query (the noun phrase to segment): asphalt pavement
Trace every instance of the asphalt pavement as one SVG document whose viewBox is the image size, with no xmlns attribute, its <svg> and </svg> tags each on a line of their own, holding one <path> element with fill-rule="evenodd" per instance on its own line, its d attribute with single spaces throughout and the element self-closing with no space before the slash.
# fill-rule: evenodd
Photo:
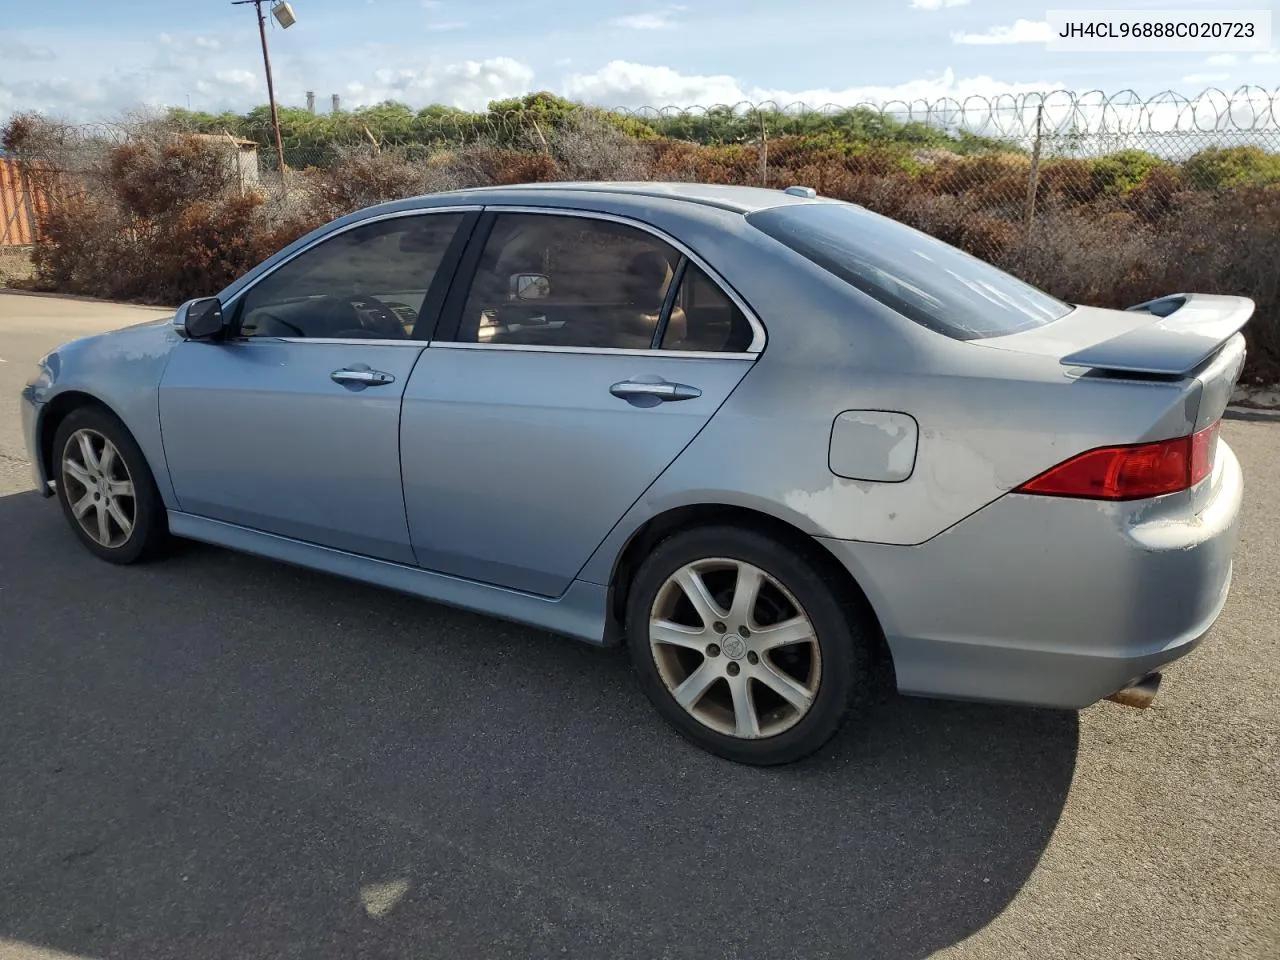
<svg viewBox="0 0 1280 960">
<path fill-rule="evenodd" d="M 0 960 L 60 958 L 582 958 L 586 960 L 896 958 L 1280 958 L 1280 587 L 1280 423 L 1229 421 L 1223 433 L 1244 463 L 1248 496 L 1231 600 L 1213 636 L 1194 656 L 1169 670 L 1159 700 L 1146 712 L 1104 703 L 1077 714 L 892 698 L 812 761 L 771 771 L 736 766 L 693 749 L 666 728 L 640 695 L 623 654 L 194 543 L 160 564 L 120 569 L 95 560 L 74 540 L 55 504 L 32 491 L 13 398 L 43 352 L 66 339 L 159 314 L 108 305 L 0 294 L 0 425 Z"/>
</svg>

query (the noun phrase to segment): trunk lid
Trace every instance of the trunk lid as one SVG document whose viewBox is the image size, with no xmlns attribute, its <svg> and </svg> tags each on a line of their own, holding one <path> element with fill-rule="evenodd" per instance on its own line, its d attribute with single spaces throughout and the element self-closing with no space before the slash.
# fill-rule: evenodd
<svg viewBox="0 0 1280 960">
<path fill-rule="evenodd" d="M 1244 366 L 1245 344 L 1241 331 L 1253 314 L 1256 306 L 1249 298 L 1198 294 L 1175 294 L 1121 310 L 1079 306 L 1064 318 L 1039 328 L 1002 337 L 975 341 L 987 347 L 1055 359 L 1078 380 L 1125 380 L 1140 388 L 1142 380 L 1166 389 L 1179 389 L 1186 403 L 1187 420 L 1193 420 L 1192 434 L 1207 430 L 1223 417 Z M 1216 460 L 1217 434 L 1209 440 L 1210 463 Z M 1197 504 L 1209 494 L 1204 483 L 1192 497 Z M 1159 436 L 1133 439 L 1135 441 L 1165 439 Z"/>
<path fill-rule="evenodd" d="M 1038 355 L 1058 357 L 1063 366 L 1142 376 L 1181 378 L 1189 375 L 1226 345 L 1247 323 L 1256 308 L 1252 300 L 1242 297 L 1195 294 L 1174 294 L 1121 310 L 1079 306 L 1060 320 L 1029 331 L 977 341 L 985 346 Z"/>
<path fill-rule="evenodd" d="M 1245 352 L 1242 330 L 1254 313 L 1255 302 L 1245 297 L 1177 293 L 1121 310 L 1079 306 L 1060 320 L 1032 330 L 973 342 L 992 348 L 1058 359 L 1059 365 L 1075 370 L 1079 376 L 1168 382 L 1195 379 L 1203 388 L 1197 426 L 1204 427 L 1223 414 L 1243 368 Z"/>
<path fill-rule="evenodd" d="M 1060 361 L 1064 366 L 1079 366 L 1115 372 L 1181 377 L 1192 373 L 1242 329 L 1254 313 L 1255 305 L 1249 298 L 1195 294 L 1178 294 L 1143 303 L 1115 313 L 1130 314 L 1138 318 L 1138 322 L 1123 332 L 1062 357 Z"/>
</svg>

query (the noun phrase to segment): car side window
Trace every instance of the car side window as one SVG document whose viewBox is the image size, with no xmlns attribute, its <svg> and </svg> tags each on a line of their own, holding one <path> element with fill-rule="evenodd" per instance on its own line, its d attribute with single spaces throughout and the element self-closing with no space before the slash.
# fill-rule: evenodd
<svg viewBox="0 0 1280 960">
<path fill-rule="evenodd" d="M 484 344 L 626 349 L 651 349 L 668 292 L 681 256 L 673 247 L 645 231 L 612 221 L 586 217 L 523 213 L 498 215 L 487 240 L 463 309 L 458 341 Z"/>
<path fill-rule="evenodd" d="M 411 339 L 429 288 L 463 217 L 459 212 L 398 217 L 373 222 L 338 234 L 291 259 L 245 292 L 239 311 L 241 336 L 250 337 L 286 337 L 360 339 Z"/>
<path fill-rule="evenodd" d="M 754 332 L 745 314 L 700 266 L 688 261 L 674 300 L 672 312 L 660 346 L 664 350 L 738 353 L 747 351 L 754 338 Z"/>
</svg>

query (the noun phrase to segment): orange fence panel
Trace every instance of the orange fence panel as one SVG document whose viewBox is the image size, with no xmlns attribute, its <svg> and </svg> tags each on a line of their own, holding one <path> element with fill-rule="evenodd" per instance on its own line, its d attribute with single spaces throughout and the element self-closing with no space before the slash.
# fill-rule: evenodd
<svg viewBox="0 0 1280 960">
<path fill-rule="evenodd" d="M 36 195 L 32 185 L 16 161 L 0 157 L 0 246 L 27 246 L 35 243 L 37 213 L 45 207 L 45 198 Z"/>
</svg>

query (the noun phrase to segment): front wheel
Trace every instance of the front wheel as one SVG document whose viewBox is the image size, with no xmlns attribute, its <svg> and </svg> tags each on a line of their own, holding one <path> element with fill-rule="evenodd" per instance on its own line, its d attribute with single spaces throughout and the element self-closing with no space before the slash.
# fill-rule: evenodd
<svg viewBox="0 0 1280 960">
<path fill-rule="evenodd" d="M 151 558 L 160 551 L 168 535 L 166 514 L 143 453 L 125 427 L 113 415 L 95 407 L 81 407 L 72 411 L 59 425 L 54 438 L 55 464 L 58 496 L 63 512 L 81 542 L 95 555 L 114 564 L 130 564 Z"/>
<path fill-rule="evenodd" d="M 639 567 L 629 595 L 626 630 L 628 647 L 645 691 L 661 714 L 686 738 L 710 752 L 745 764 L 768 765 L 790 763 L 814 752 L 831 739 L 852 712 L 866 700 L 870 687 L 871 626 L 850 599 L 839 596 L 814 554 L 798 551 L 760 534 L 733 526 L 690 530 L 663 541 Z"/>
</svg>

